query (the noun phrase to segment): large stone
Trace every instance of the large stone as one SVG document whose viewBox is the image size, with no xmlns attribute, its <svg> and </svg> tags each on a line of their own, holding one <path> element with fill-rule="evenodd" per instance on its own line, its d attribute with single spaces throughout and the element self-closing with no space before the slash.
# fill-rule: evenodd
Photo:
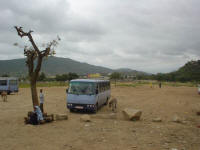
<svg viewBox="0 0 200 150">
<path fill-rule="evenodd" d="M 82 115 L 80 119 L 81 121 L 86 122 L 91 122 L 91 119 L 89 115 L 85 114 L 86 115 Z"/>
<path fill-rule="evenodd" d="M 56 114 L 55 116 L 55 120 L 67 120 L 68 118 L 69 117 L 65 114 Z"/>
<path fill-rule="evenodd" d="M 135 121 L 136 120 L 140 120 L 141 114 L 142 116 L 142 111 L 140 110 L 128 108 L 126 108 L 122 111 L 125 118 L 125 119 Z"/>
</svg>

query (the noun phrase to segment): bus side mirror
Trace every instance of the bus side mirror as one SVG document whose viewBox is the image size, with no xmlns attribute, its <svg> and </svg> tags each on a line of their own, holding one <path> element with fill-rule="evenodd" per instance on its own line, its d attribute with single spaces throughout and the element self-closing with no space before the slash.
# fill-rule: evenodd
<svg viewBox="0 0 200 150">
<path fill-rule="evenodd" d="M 68 93 L 68 87 L 66 90 L 66 93 Z"/>
<path fill-rule="evenodd" d="M 96 89 L 96 94 L 98 94 L 98 89 Z"/>
</svg>

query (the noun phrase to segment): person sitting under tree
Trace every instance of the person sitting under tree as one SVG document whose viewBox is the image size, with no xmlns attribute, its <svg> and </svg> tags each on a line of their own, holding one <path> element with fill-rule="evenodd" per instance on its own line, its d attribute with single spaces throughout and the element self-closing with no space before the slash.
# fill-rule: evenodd
<svg viewBox="0 0 200 150">
<path fill-rule="evenodd" d="M 36 125 L 41 124 L 45 123 L 44 122 L 44 118 L 39 106 L 34 106 L 34 111 L 32 112 L 28 112 L 28 117 L 23 118 L 25 119 L 25 123 L 28 124 Z"/>
<path fill-rule="evenodd" d="M 198 93 L 200 96 L 200 84 L 197 85 L 198 89 Z"/>
</svg>

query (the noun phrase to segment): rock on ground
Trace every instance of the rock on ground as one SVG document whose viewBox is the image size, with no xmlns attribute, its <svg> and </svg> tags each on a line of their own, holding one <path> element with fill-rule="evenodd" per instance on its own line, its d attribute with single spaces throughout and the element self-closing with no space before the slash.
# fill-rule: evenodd
<svg viewBox="0 0 200 150">
<path fill-rule="evenodd" d="M 91 122 L 91 119 L 89 115 L 85 114 L 86 115 L 82 115 L 80 119 L 81 121 L 86 122 Z"/>
<path fill-rule="evenodd" d="M 98 114 L 90 116 L 93 118 L 100 119 L 117 119 L 117 114 L 115 113 L 111 113 L 109 114 Z"/>
<path fill-rule="evenodd" d="M 140 120 L 141 114 L 142 116 L 142 111 L 140 110 L 130 108 L 126 108 L 122 111 L 125 118 L 126 119 L 134 121 L 136 120 Z"/>
<path fill-rule="evenodd" d="M 54 120 L 67 120 L 68 118 L 69 117 L 65 114 L 56 114 L 54 118 L 56 119 Z"/>
<path fill-rule="evenodd" d="M 197 111 L 196 114 L 199 115 L 200 115 L 200 111 Z"/>
<path fill-rule="evenodd" d="M 162 119 L 158 117 L 159 118 L 155 118 L 151 120 L 154 122 L 162 122 Z"/>
<path fill-rule="evenodd" d="M 176 123 L 182 123 L 182 120 L 179 118 L 181 117 L 179 117 L 176 115 L 174 116 L 172 121 Z"/>
</svg>

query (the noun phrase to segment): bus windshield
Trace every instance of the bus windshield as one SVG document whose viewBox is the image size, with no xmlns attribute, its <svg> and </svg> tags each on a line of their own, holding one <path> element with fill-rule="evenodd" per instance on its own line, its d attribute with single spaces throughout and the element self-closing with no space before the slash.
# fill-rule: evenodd
<svg viewBox="0 0 200 150">
<path fill-rule="evenodd" d="M 71 94 L 84 95 L 94 95 L 96 90 L 96 84 L 92 82 L 71 82 L 69 86 L 69 91 L 67 92 Z"/>
</svg>

